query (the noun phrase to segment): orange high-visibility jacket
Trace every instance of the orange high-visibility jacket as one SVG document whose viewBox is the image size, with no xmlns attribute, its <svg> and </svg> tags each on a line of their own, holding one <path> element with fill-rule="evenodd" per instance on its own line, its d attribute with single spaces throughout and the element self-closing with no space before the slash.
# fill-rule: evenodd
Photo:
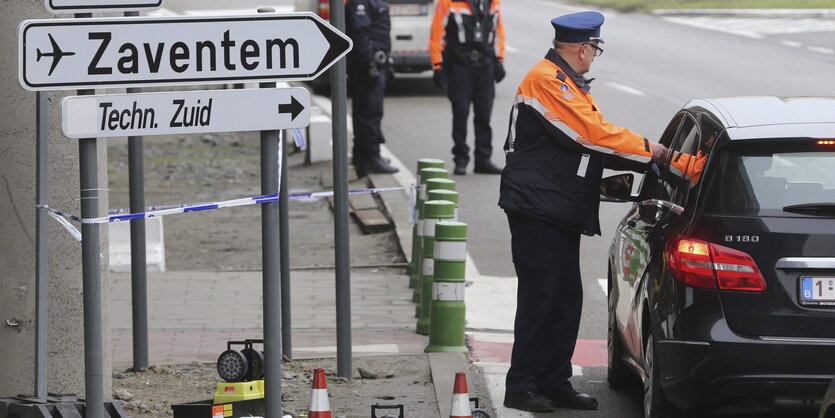
<svg viewBox="0 0 835 418">
<path fill-rule="evenodd" d="M 440 69 L 444 59 L 443 53 L 446 48 L 455 48 L 467 51 L 476 50 L 491 56 L 495 56 L 499 61 L 503 61 L 505 50 L 505 34 L 500 9 L 500 0 L 489 1 L 489 9 L 480 14 L 475 11 L 471 0 L 438 0 L 435 9 L 431 29 L 429 46 L 432 65 L 434 69 Z M 481 31 L 484 40 L 478 43 L 475 38 L 476 31 Z"/>
<path fill-rule="evenodd" d="M 651 160 L 652 153 L 648 140 L 626 128 L 619 127 L 605 120 L 589 91 L 588 81 L 573 70 L 552 48 L 543 60 L 536 64 L 520 84 L 511 116 L 510 126 L 505 146 L 507 162 L 502 174 L 499 205 L 504 209 L 551 222 L 565 229 L 592 235 L 600 233 L 598 220 L 599 188 L 604 167 L 633 169 L 643 172 Z"/>
</svg>

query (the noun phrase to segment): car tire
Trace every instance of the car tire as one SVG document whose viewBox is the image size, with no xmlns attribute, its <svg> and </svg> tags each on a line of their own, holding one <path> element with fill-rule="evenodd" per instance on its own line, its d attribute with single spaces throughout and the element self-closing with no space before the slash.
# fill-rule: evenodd
<svg viewBox="0 0 835 418">
<path fill-rule="evenodd" d="M 662 390 L 660 385 L 661 377 L 657 361 L 656 345 L 654 341 L 654 337 L 650 334 L 647 340 L 644 359 L 644 369 L 646 376 L 644 383 L 644 418 L 676 418 L 684 416 L 683 412 L 674 407 L 667 399 Z"/>
<path fill-rule="evenodd" d="M 610 285 L 609 294 L 610 301 L 609 305 L 607 342 L 608 360 L 607 382 L 611 388 L 617 389 L 626 387 L 632 377 L 631 372 L 623 361 L 624 355 L 623 343 L 617 330 L 617 324 L 612 302 L 611 303 L 612 294 Z"/>
</svg>

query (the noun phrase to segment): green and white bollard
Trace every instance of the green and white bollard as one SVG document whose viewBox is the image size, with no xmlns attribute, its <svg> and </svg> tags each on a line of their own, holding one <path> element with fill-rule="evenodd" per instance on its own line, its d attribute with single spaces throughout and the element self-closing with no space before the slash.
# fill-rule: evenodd
<svg viewBox="0 0 835 418">
<path fill-rule="evenodd" d="M 425 218 L 423 224 L 423 257 L 422 272 L 420 284 L 420 301 L 416 308 L 419 319 L 416 328 L 417 333 L 425 335 L 429 334 L 431 307 L 433 296 L 434 254 L 435 244 L 435 224 L 444 221 L 449 221 L 453 219 L 455 212 L 455 205 L 453 202 L 440 200 L 439 201 L 431 200 L 424 203 L 424 210 Z"/>
<path fill-rule="evenodd" d="M 455 211 L 454 215 L 453 220 L 458 220 L 459 196 L 458 192 L 453 190 L 441 189 L 436 189 L 428 192 L 427 200 L 443 200 L 453 202 L 455 205 Z"/>
<path fill-rule="evenodd" d="M 424 193 L 425 201 L 432 200 L 427 198 L 428 194 L 436 190 L 449 190 L 453 191 L 456 189 L 456 185 L 455 181 L 450 179 L 437 177 L 438 178 L 431 178 L 426 181 L 426 192 Z M 423 245 L 419 252 L 420 258 L 417 266 L 418 270 L 417 281 L 414 288 L 413 297 L 413 302 L 417 302 L 415 317 L 420 317 L 420 310 L 422 306 L 420 296 L 422 289 L 420 285 L 420 274 L 422 271 L 423 254 Z M 424 216 L 419 220 L 419 227 L 418 231 L 419 239 L 423 240 L 422 231 L 422 225 L 424 221 Z M 421 209 L 421 214 L 425 215 L 425 210 Z"/>
<path fill-rule="evenodd" d="M 416 271 L 418 264 L 418 258 L 415 257 L 419 250 L 420 243 L 417 239 L 418 235 L 418 227 L 419 209 L 424 200 L 421 197 L 419 191 L 420 187 L 418 182 L 416 186 L 414 207 L 410 208 L 412 211 L 413 227 L 412 244 L 411 259 L 407 269 L 407 274 L 411 277 Z M 444 168 L 444 161 L 438 159 L 424 158 L 417 161 L 417 173 L 419 174 L 423 168 Z M 411 281 L 409 287 L 413 287 Z"/>
<path fill-rule="evenodd" d="M 429 343 L 424 352 L 468 352 L 465 343 L 465 325 L 466 309 L 464 300 L 466 256 L 467 224 L 454 221 L 446 221 L 435 223 L 434 248 L 434 281 L 432 289 L 433 298 L 431 303 Z"/>
<path fill-rule="evenodd" d="M 429 167 L 419 170 L 420 182 L 416 201 L 418 206 L 417 220 L 413 229 L 412 261 L 415 265 L 410 276 L 409 288 L 418 289 L 418 284 L 420 279 L 422 256 L 422 246 L 421 235 L 423 215 L 423 204 L 426 200 L 427 186 L 427 181 L 434 178 L 440 178 L 447 179 L 449 175 L 448 171 L 442 168 Z M 419 297 L 416 292 L 413 296 L 413 302 L 419 302 Z"/>
</svg>

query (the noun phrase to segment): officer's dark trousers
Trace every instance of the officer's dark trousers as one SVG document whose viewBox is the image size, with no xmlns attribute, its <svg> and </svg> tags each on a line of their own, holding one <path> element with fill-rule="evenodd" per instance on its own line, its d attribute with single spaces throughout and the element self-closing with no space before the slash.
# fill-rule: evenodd
<svg viewBox="0 0 835 418">
<path fill-rule="evenodd" d="M 348 66 L 348 84 L 352 98 L 352 114 L 354 141 L 353 146 L 353 159 L 354 163 L 372 160 L 380 156 L 380 144 L 385 142 L 381 127 L 381 121 L 383 117 L 383 104 L 386 81 L 386 68 L 379 68 L 380 76 L 376 82 L 372 82 L 368 74 L 366 66 Z"/>
<path fill-rule="evenodd" d="M 464 65 L 451 60 L 444 61 L 444 68 L 448 81 L 447 93 L 452 105 L 453 121 L 452 134 L 454 145 L 452 151 L 455 165 L 466 165 L 469 161 L 469 148 L 466 142 L 467 134 L 467 128 L 470 106 L 472 104 L 474 116 L 475 144 L 474 156 L 476 164 L 489 162 L 492 152 L 492 133 L 490 122 L 495 91 L 494 76 L 495 66 L 491 58 L 478 65 Z"/>
<path fill-rule="evenodd" d="M 506 380 L 506 393 L 512 393 L 530 390 L 571 390 L 573 386 L 567 381 L 572 375 L 571 360 L 575 347 L 581 317 L 583 294 L 579 263 L 580 234 L 559 228 L 550 223 L 515 213 L 508 212 L 508 219 L 512 237 L 512 248 L 513 260 L 518 278 L 517 307 L 514 328 L 514 342 L 510 367 Z"/>
</svg>

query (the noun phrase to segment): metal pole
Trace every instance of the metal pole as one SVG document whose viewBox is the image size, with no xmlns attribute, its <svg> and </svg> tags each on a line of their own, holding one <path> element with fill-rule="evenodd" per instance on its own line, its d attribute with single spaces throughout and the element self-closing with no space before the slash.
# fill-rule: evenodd
<svg viewBox="0 0 835 418">
<path fill-rule="evenodd" d="M 43 399 L 47 396 L 48 304 L 48 249 L 47 226 L 47 212 L 37 208 L 36 213 L 36 331 L 35 346 L 36 353 L 35 364 L 35 397 Z M 44 92 L 36 92 L 36 135 L 37 139 L 36 160 L 36 205 L 48 205 L 48 94 Z"/>
<path fill-rule="evenodd" d="M 278 244 L 279 226 L 277 201 L 261 204 L 262 220 L 262 259 L 263 325 L 265 358 L 264 362 L 265 378 L 265 417 L 282 417 L 281 382 L 281 306 L 280 270 L 279 261 L 276 255 L 279 251 Z M 266 195 L 278 193 L 278 131 L 260 131 L 261 171 L 261 194 Z M 274 12 L 273 8 L 263 7 L 258 9 L 259 14 Z M 260 83 L 260 88 L 274 88 L 276 83 Z"/>
<path fill-rule="evenodd" d="M 130 220 L 131 254 L 131 287 L 132 309 L 133 363 L 133 370 L 138 371 L 144 370 L 149 366 L 148 339 L 147 282 L 146 238 L 146 223 L 145 218 Z M 144 190 L 144 177 L 143 136 L 128 136 L 129 181 L 129 192 L 130 212 L 135 213 L 143 212 L 145 207 Z M 127 88 L 127 94 L 140 93 L 142 89 L 136 88 Z M 124 12 L 125 17 L 137 17 L 139 12 Z"/>
<path fill-rule="evenodd" d="M 100 245 L 98 224 L 82 224 L 82 258 L 85 370 L 85 418 L 104 418 L 103 367 L 101 286 L 100 279 Z M 85 219 L 98 217 L 99 191 L 97 173 L 97 138 L 81 138 L 79 142 L 81 217 Z M 78 90 L 78 95 L 94 95 L 94 89 Z M 91 13 L 77 13 L 74 17 L 80 19 L 93 17 Z"/>
<path fill-rule="evenodd" d="M 333 138 L 333 167 L 334 191 L 336 287 L 337 349 L 337 372 L 339 376 L 348 379 L 352 379 L 352 357 L 350 290 L 350 269 L 348 223 L 347 141 L 347 107 L 346 64 L 344 59 L 339 61 L 331 68 L 331 91 Z M 330 0 L 330 8 L 331 24 L 340 31 L 345 32 L 345 13 L 343 0 Z"/>
<path fill-rule="evenodd" d="M 280 241 L 279 248 L 280 252 L 281 284 L 281 301 L 282 349 L 283 355 L 288 359 L 292 360 L 292 337 L 290 288 L 289 235 L 289 207 L 288 184 L 287 150 L 286 137 L 286 131 L 281 131 L 279 138 L 282 143 L 281 161 L 280 168 L 281 171 L 279 189 L 279 221 Z"/>
</svg>

